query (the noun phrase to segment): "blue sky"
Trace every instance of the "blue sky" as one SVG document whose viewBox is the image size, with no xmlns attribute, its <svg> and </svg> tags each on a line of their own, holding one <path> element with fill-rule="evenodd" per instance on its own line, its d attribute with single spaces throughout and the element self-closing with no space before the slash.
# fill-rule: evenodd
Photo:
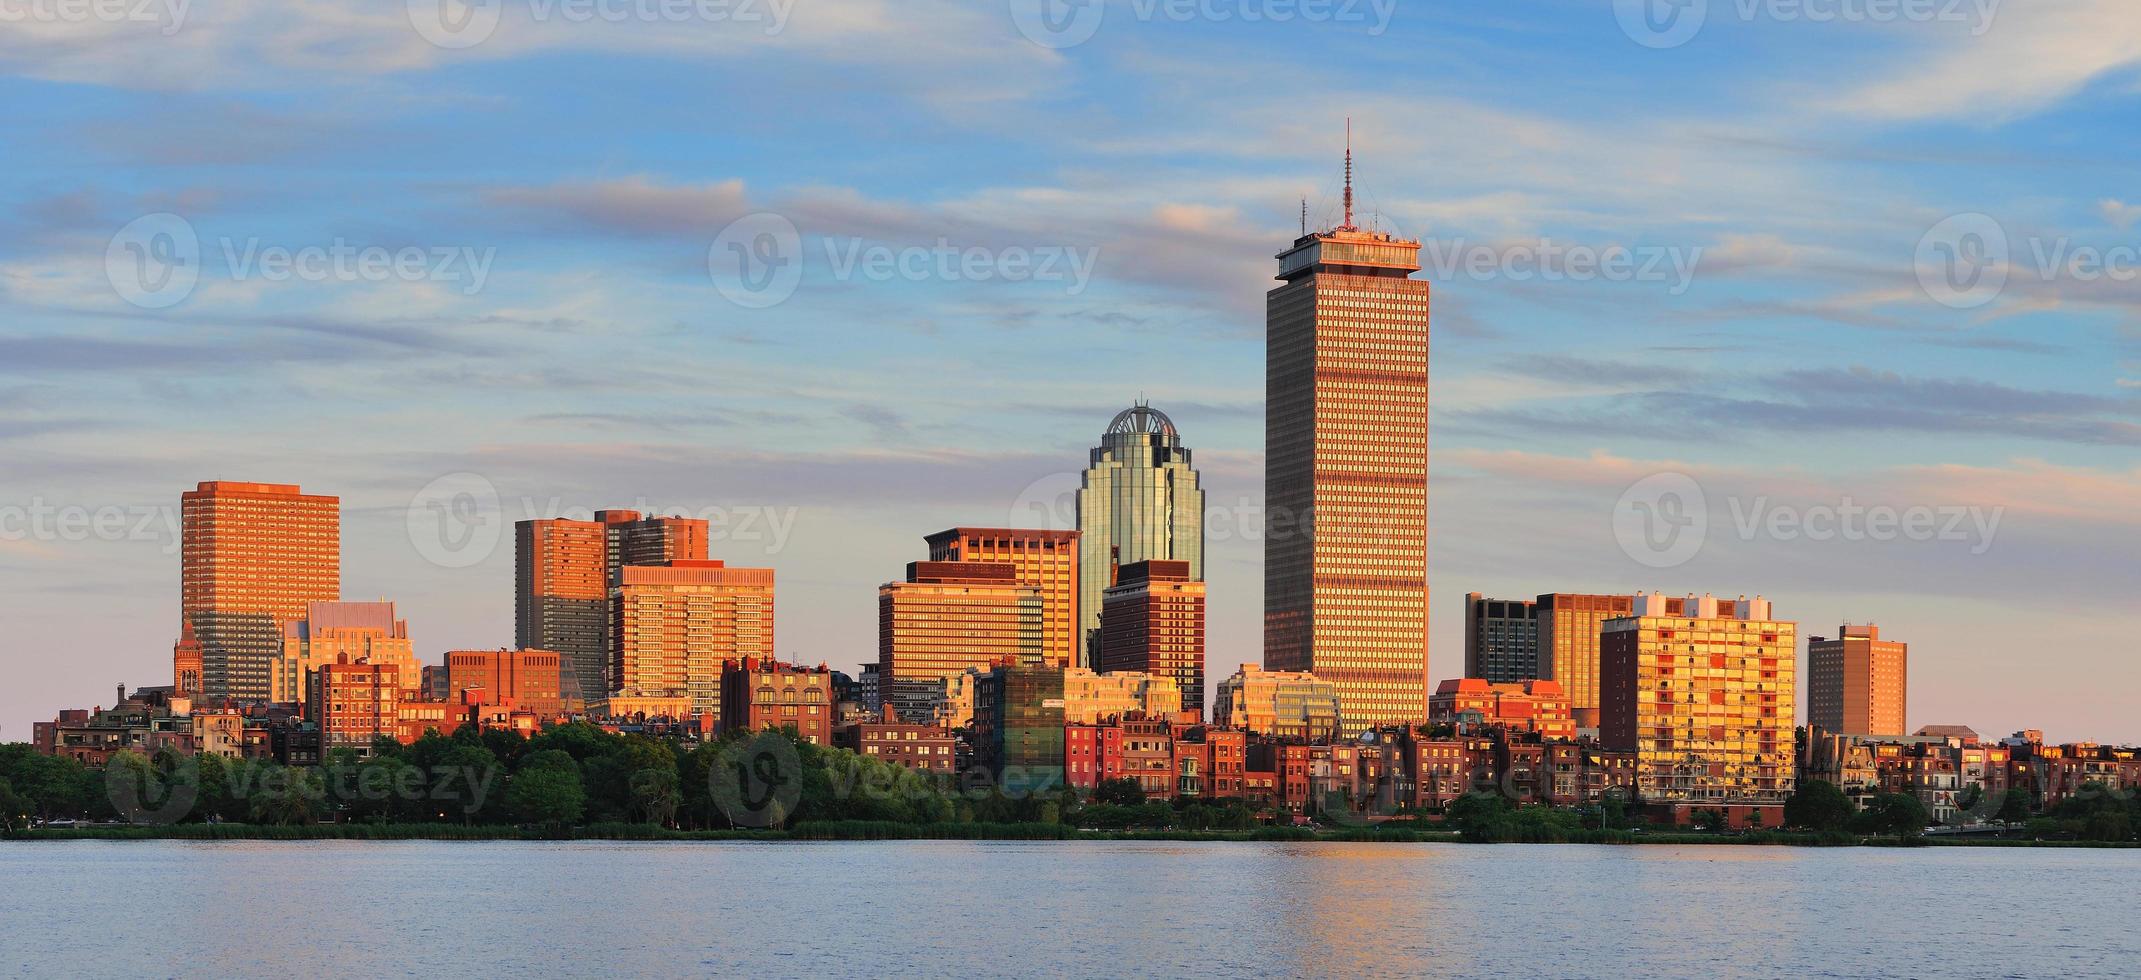
<svg viewBox="0 0 2141 980">
<path fill-rule="evenodd" d="M 925 532 L 1050 515 L 1111 416 L 1141 393 L 1171 414 L 1200 458 L 1214 520 L 1209 671 L 1259 659 L 1263 293 L 1306 198 L 1319 225 L 1336 220 L 1344 120 L 1351 115 L 1363 213 L 1441 254 L 1494 263 L 1435 270 L 1431 580 L 1435 676 L 1460 672 L 1462 594 L 1661 590 L 1767 595 L 1809 635 L 1869 619 L 1913 645 L 1912 721 L 2133 741 L 2141 478 L 2141 187 L 2141 21 L 2119 0 L 1932 5 L 1928 19 L 1865 17 L 1866 6 L 1710 0 L 1686 41 L 1624 29 L 1614 2 L 1346 5 L 1281 22 L 1241 16 L 1296 8 L 1273 1 L 1106 5 L 1091 36 L 1063 48 L 1036 44 L 1006 2 L 803 1 L 707 16 L 577 20 L 548 0 L 505 2 L 480 44 L 441 48 L 416 28 L 424 4 L 193 2 L 174 23 L 0 22 L 0 583 L 0 738 L 26 738 L 29 720 L 164 677 L 176 620 L 177 558 L 163 518 L 198 479 L 291 481 L 345 499 L 345 596 L 395 598 L 425 655 L 511 642 L 511 541 L 442 553 L 425 543 L 427 503 L 473 488 L 474 524 L 635 504 L 728 517 L 715 556 L 778 569 L 780 652 L 846 669 L 875 656 L 874 588 L 922 553 Z M 1708 502 L 1708 536 L 1684 563 L 1646 565 L 1614 533 L 1623 493 L 1655 473 L 1686 473 Z M 776 305 L 738 305 L 710 271 L 736 221 L 761 213 L 793 225 L 800 282 Z M 197 239 L 196 286 L 143 307 L 126 299 L 128 229 L 167 213 Z M 423 275 L 263 275 L 260 250 L 323 251 L 338 244 L 422 255 Z M 1682 264 L 1687 274 L 1516 278 L 1498 267 L 1569 246 Z M 1090 257 L 1091 276 L 975 280 L 924 261 L 940 242 L 1008 270 L 1013 256 Z M 1932 514 L 1926 534 L 1814 535 L 1795 523 L 1859 505 Z M 1944 246 L 1982 247 L 1986 228 L 2007 246 L 1998 291 L 1944 292 Z M 917 257 L 916 273 L 874 277 L 840 263 L 875 251 Z M 46 508 L 117 516 L 104 531 L 61 530 Z M 1994 533 L 1942 537 L 1948 515 L 1996 520 Z M 2040 255 L 2110 259 L 2049 270 Z"/>
</svg>

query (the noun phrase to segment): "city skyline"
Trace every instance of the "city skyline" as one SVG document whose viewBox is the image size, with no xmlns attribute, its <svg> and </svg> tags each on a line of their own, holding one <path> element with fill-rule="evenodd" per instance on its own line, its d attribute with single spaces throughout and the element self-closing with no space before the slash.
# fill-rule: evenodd
<svg viewBox="0 0 2141 980">
<path fill-rule="evenodd" d="M 650 32 L 546 25 L 455 53 L 411 36 L 401 10 L 343 25 L 366 39 L 304 68 L 325 102 L 284 84 L 315 11 L 183 33 L 216 68 L 146 71 L 120 47 L 68 61 L 55 46 L 0 47 L 14 119 L 48 133 L 19 146 L 1 217 L 0 433 L 8 447 L 0 563 L 8 620 L 0 737 L 19 737 L 50 708 L 168 672 L 175 492 L 207 479 L 288 481 L 343 498 L 343 597 L 394 599 L 425 656 L 506 643 L 512 540 L 445 552 L 411 540 L 410 507 L 432 486 L 493 488 L 501 536 L 517 521 L 619 506 L 726 517 L 712 557 L 781 571 L 780 656 L 848 668 L 867 660 L 876 584 L 897 577 L 920 532 L 1060 512 L 1105 414 L 1142 392 L 1192 432 L 1211 508 L 1209 677 L 1260 659 L 1260 548 L 1242 511 L 1263 499 L 1261 305 L 1271 255 L 1302 226 L 1336 218 L 1342 117 L 1353 115 L 1365 219 L 1437 249 L 1436 450 L 1430 678 L 1461 674 L 1458 594 L 1763 592 L 1809 629 L 1873 622 L 1912 642 L 1912 719 L 2107 740 L 2141 740 L 2122 683 L 2074 689 L 2062 675 L 2131 680 L 2131 555 L 2141 553 L 2131 288 L 2042 268 L 2038 255 L 2133 245 L 2134 191 L 2116 160 L 2133 156 L 2119 81 L 2141 58 L 2092 41 L 2130 29 L 2122 6 L 2081 2 L 2061 18 L 2018 5 L 1988 31 L 1712 20 L 1683 46 L 1646 47 L 1604 11 L 1525 23 L 1486 13 L 1401 14 L 1372 43 L 1358 25 L 1135 24 L 1118 17 L 1069 55 L 1026 43 L 1007 17 L 933 9 L 837 27 L 800 18 L 747 63 L 676 56 Z M 497 251 L 484 281 L 306 281 L 233 267 L 264 249 L 329 248 L 347 243 Z M 1686 473 L 1709 497 L 1710 537 L 1685 563 L 1657 569 L 1631 558 L 1611 525 L 1614 498 L 1656 473 Z M 801 287 L 776 306 L 744 308 L 707 281 L 707 253 L 734 219 L 765 211 L 801 231 Z M 202 278 L 179 303 L 143 307 L 114 292 L 106 251 L 132 221 L 178 214 L 201 239 Z M 1951 217 L 1993 219 L 2018 263 L 1985 305 L 1959 308 L 1930 293 L 1918 249 Z M 939 240 L 990 251 L 1060 249 L 1085 281 L 870 274 L 870 250 L 934 249 Z M 1858 507 L 1980 510 L 1965 541 L 1819 537 L 1819 520 Z M 1497 261 L 1617 243 L 1653 248 L 1665 280 L 1517 278 Z M 860 102 L 820 98 L 827 31 L 872 39 Z M 814 79 L 759 103 L 726 97 L 770 67 Z M 62 531 L 39 508 L 115 513 L 117 532 Z M 207 142 L 171 132 L 181 117 L 253 134 Z M 849 136 L 898 130 L 895 152 L 853 154 Z M 2026 661 L 2059 622 L 2058 672 Z M 1385 56 L 1413 48 L 1452 52 L 1428 65 Z M 456 107 L 506 91 L 476 124 Z M 331 178 L 260 180 L 333 162 Z M 924 371 L 965 380 L 932 390 L 911 384 Z M 429 154 L 464 133 L 484 144 Z"/>
</svg>

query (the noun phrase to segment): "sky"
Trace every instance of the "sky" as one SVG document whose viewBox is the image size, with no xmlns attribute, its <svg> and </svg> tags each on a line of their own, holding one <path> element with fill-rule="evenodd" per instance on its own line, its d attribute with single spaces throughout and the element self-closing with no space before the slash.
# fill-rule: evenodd
<svg viewBox="0 0 2141 980">
<path fill-rule="evenodd" d="M 178 610 L 177 498 L 202 479 L 283 482 L 342 497 L 344 598 L 396 600 L 423 655 L 512 643 L 511 521 L 621 507 L 710 517 L 717 559 L 777 569 L 779 654 L 846 670 L 875 657 L 876 587 L 925 554 L 922 535 L 952 525 L 1070 525 L 1068 495 L 1110 417 L 1142 396 L 1171 415 L 1196 455 L 1210 505 L 1208 674 L 1260 659 L 1264 291 L 1301 223 L 1336 224 L 1349 117 L 1361 224 L 1422 240 L 1432 290 L 1431 675 L 1461 674 L 1463 595 L 1653 591 L 1767 596 L 1804 637 L 1867 621 L 1911 645 L 1910 724 L 1967 724 L 1990 736 L 2036 727 L 2055 740 L 2141 741 L 2141 259 L 2141 22 L 2128 1 L 1525 0 L 1491 5 L 1385 0 L 1132 0 L 1051 7 L 1015 0 L 596 0 L 169 2 L 102 7 L 0 0 L 0 741 L 63 708 L 109 705 L 115 685 L 167 684 Z"/>
</svg>

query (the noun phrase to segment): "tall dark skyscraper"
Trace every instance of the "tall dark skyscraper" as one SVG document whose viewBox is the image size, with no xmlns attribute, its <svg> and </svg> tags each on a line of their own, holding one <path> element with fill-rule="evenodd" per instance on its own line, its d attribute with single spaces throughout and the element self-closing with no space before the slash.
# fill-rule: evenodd
<svg viewBox="0 0 2141 980">
<path fill-rule="evenodd" d="M 1480 592 L 1466 595 L 1465 618 L 1464 677 L 1482 678 L 1492 683 L 1513 683 L 1540 677 L 1538 669 L 1539 652 L 1537 603 L 1530 600 L 1507 600 L 1486 598 Z"/>
<path fill-rule="evenodd" d="M 1077 498 L 1080 539 L 1079 594 L 1081 665 L 1093 665 L 1104 592 L 1115 583 L 1116 568 L 1147 560 L 1184 562 L 1190 581 L 1204 581 L 1204 496 L 1190 453 L 1169 417 L 1141 402 L 1115 416 L 1097 448 L 1093 449 Z"/>
<path fill-rule="evenodd" d="M 1428 594 L 1426 552 L 1430 283 L 1409 278 L 1418 268 L 1419 243 L 1353 225 L 1350 153 L 1348 149 L 1344 220 L 1334 229 L 1303 235 L 1279 255 L 1281 284 L 1267 293 L 1267 410 L 1265 580 L 1265 667 L 1275 670 L 1308 671 L 1338 687 L 1348 734 L 1381 725 L 1418 723 L 1427 714 Z"/>
</svg>

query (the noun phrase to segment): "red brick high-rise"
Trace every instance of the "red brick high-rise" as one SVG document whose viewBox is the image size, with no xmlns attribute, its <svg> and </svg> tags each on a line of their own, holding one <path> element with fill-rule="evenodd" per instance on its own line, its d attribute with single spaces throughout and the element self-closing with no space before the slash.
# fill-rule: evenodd
<svg viewBox="0 0 2141 980">
<path fill-rule="evenodd" d="M 1115 585 L 1105 589 L 1094 669 L 1102 672 L 1131 671 L 1172 677 L 1179 687 L 1182 709 L 1203 718 L 1205 703 L 1205 582 L 1192 580 L 1189 562 L 1172 560 L 1147 560 L 1120 566 Z"/>
</svg>

